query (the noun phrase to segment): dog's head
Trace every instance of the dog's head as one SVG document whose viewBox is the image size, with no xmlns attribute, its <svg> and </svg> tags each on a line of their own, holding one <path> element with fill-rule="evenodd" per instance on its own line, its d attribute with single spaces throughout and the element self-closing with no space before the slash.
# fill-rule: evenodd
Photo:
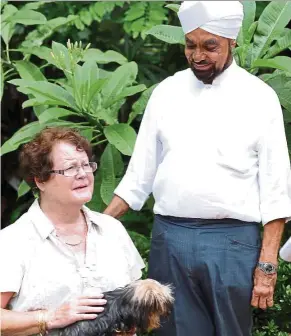
<svg viewBox="0 0 291 336">
<path fill-rule="evenodd" d="M 104 297 L 107 301 L 104 311 L 94 320 L 81 321 L 74 324 L 63 329 L 59 335 L 63 336 L 105 336 L 118 335 L 122 336 L 131 335 L 135 332 L 139 332 L 143 333 L 160 327 L 160 318 L 165 317 L 170 313 L 173 303 L 172 288 L 168 285 L 163 285 L 154 280 L 147 279 L 133 282 L 125 287 L 116 289 L 116 290 L 104 293 Z"/>
<path fill-rule="evenodd" d="M 168 285 L 163 285 L 156 281 L 151 279 L 147 279 L 145 280 L 139 280 L 125 287 L 123 293 L 120 298 L 121 300 L 120 304 L 121 324 L 119 328 L 116 328 L 116 331 L 120 331 L 122 336 L 123 329 L 123 325 L 128 327 L 134 328 L 140 332 L 146 332 L 158 328 L 160 325 L 160 318 L 169 315 L 173 303 L 172 288 Z"/>
</svg>

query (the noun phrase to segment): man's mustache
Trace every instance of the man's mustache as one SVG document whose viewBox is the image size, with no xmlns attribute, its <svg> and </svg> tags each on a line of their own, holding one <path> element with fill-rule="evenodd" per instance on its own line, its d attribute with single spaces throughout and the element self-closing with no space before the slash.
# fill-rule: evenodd
<svg viewBox="0 0 291 336">
<path fill-rule="evenodd" d="M 197 62 L 193 61 L 190 61 L 190 64 L 193 65 L 208 65 L 213 64 L 213 63 L 206 61 Z"/>
</svg>

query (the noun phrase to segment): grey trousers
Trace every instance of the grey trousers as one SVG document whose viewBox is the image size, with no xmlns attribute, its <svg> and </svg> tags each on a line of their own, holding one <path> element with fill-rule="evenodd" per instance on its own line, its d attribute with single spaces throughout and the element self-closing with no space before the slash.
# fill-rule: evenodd
<svg viewBox="0 0 291 336">
<path fill-rule="evenodd" d="M 149 263 L 149 277 L 164 283 L 171 283 L 174 288 L 175 301 L 173 311 L 168 318 L 162 321 L 162 327 L 153 334 L 159 336 L 250 336 L 252 325 L 252 309 L 250 304 L 253 285 L 253 274 L 259 255 L 261 242 L 260 235 L 260 223 L 243 222 L 235 219 L 211 220 L 179 218 L 156 215 L 153 229 Z"/>
</svg>

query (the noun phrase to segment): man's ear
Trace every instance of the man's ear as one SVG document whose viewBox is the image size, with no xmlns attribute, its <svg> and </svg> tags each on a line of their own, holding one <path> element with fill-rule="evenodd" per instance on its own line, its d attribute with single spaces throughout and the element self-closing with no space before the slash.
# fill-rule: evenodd
<svg viewBox="0 0 291 336">
<path fill-rule="evenodd" d="M 38 178 L 34 177 L 34 181 L 37 187 L 40 191 L 44 191 L 45 189 L 45 182 L 40 182 L 40 180 Z"/>
</svg>

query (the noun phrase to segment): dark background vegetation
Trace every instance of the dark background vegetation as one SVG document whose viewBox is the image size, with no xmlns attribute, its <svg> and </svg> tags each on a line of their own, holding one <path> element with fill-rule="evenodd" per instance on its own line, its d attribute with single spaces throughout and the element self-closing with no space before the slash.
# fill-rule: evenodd
<svg viewBox="0 0 291 336">
<path fill-rule="evenodd" d="M 16 22 L 13 27 L 13 34 L 8 45 L 1 40 L 2 77 L 4 81 L 3 95 L 1 105 L 1 138 L 2 144 L 13 137 L 22 127 L 38 120 L 34 108 L 30 107 L 23 108 L 22 104 L 28 99 L 27 95 L 19 91 L 16 86 L 7 81 L 22 77 L 16 62 L 24 60 L 35 65 L 51 83 L 56 83 L 56 80 L 65 78 L 63 69 L 33 54 L 27 54 L 22 50 L 43 47 L 51 48 L 53 41 L 66 45 L 69 38 L 71 42 L 82 41 L 83 46 L 90 44 L 90 48 L 98 49 L 102 51 L 112 50 L 121 54 L 129 61 L 135 62 L 139 68 L 135 81 L 149 88 L 175 72 L 186 68 L 182 43 L 166 43 L 152 34 L 146 34 L 149 30 L 161 24 L 179 26 L 176 13 L 164 6 L 175 2 L 146 2 L 112 1 L 108 2 L 74 1 L 53 1 L 45 3 L 36 3 L 31 9 L 40 13 L 49 21 L 60 17 L 73 19 L 54 29 L 45 24 L 33 24 L 26 21 Z M 275 307 L 266 311 L 254 310 L 254 336 L 287 336 L 291 331 L 291 265 L 280 260 L 280 264 Z M 21 180 L 18 161 L 19 149 L 9 151 L 2 157 L 1 178 L 1 209 L 2 227 L 9 225 L 28 209 L 34 198 L 32 191 L 20 192 L 19 187 Z M 94 152 L 98 162 L 101 162 L 101 171 L 96 179 L 96 195 L 90 205 L 92 209 L 101 211 L 105 208 L 108 198 L 107 194 L 118 182 L 125 170 L 130 157 L 117 147 L 120 153 L 108 146 L 104 137 L 100 142 L 94 145 Z M 153 201 L 151 197 L 140 213 L 129 212 L 122 220 L 136 244 L 143 257 L 147 262 L 153 217 L 151 212 Z M 290 142 L 291 102 L 290 71 L 277 68 L 274 78 L 274 69 L 261 67 L 256 70 L 248 69 L 247 60 L 243 66 L 256 75 L 261 76 L 279 91 L 284 112 L 287 137 Z M 109 180 L 110 187 L 102 189 L 101 178 L 105 179 L 105 169 L 110 166 L 108 156 L 104 155 L 106 147 L 112 156 L 115 165 L 122 160 L 122 169 L 115 173 L 113 185 Z M 140 98 L 140 92 L 135 95 L 128 96 L 118 111 L 118 123 L 126 123 L 135 103 Z M 255 20 L 258 20 L 270 2 L 257 1 Z M 98 67 L 109 72 L 115 71 L 117 67 L 116 62 L 100 62 Z M 20 10 L 31 2 L 9 2 L 1 3 L 3 15 L 6 5 L 11 5 Z M 137 113 L 130 126 L 137 132 L 143 113 Z M 291 58 L 290 41 L 288 46 L 276 55 Z M 291 235 L 290 223 L 285 230 L 283 242 Z M 290 36 L 290 22 L 285 28 L 284 34 Z M 182 122 L 177 114 L 177 127 L 183 127 Z M 109 124 L 101 120 L 102 131 Z M 79 122 L 79 119 L 70 118 L 70 122 Z M 22 143 L 30 139 L 24 139 Z M 87 119 L 82 115 L 83 120 Z"/>
</svg>

